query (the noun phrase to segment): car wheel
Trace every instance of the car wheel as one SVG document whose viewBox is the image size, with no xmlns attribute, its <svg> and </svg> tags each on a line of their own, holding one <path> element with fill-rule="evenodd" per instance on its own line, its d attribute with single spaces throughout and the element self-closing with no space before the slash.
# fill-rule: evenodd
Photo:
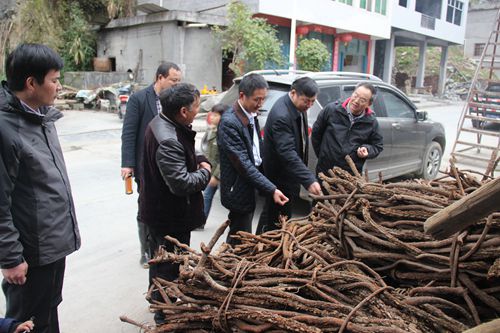
<svg viewBox="0 0 500 333">
<path fill-rule="evenodd" d="M 421 172 L 419 176 L 424 179 L 428 180 L 432 180 L 437 176 L 439 169 L 441 161 L 442 155 L 442 146 L 438 143 L 433 141 L 427 148 L 424 156 L 422 168 Z"/>
</svg>

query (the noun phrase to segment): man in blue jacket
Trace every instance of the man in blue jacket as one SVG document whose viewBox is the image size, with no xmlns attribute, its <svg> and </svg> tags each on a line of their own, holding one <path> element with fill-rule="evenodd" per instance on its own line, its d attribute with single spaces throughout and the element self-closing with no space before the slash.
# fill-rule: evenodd
<svg viewBox="0 0 500 333">
<path fill-rule="evenodd" d="M 263 158 L 264 172 L 267 177 L 283 191 L 290 201 L 282 206 L 276 204 L 270 196 L 266 197 L 265 205 L 259 220 L 257 234 L 276 229 L 278 225 L 280 215 L 291 217 L 293 199 L 298 197 L 301 185 L 311 193 L 317 195 L 321 194 L 321 188 L 314 175 L 307 167 L 309 147 L 307 111 L 315 102 L 319 89 L 315 81 L 308 77 L 302 77 L 293 82 L 289 93 L 279 98 L 270 110 L 266 123 L 264 134 Z"/>
<path fill-rule="evenodd" d="M 21 44 L 6 59 L 6 70 L 7 82 L 1 82 L 0 95 L 0 263 L 4 279 L 2 287 L 7 302 L 6 316 L 21 321 L 36 317 L 37 333 L 59 332 L 58 314 L 57 307 L 61 303 L 66 256 L 80 248 L 80 239 L 68 175 L 54 122 L 63 115 L 52 106 L 61 88 L 59 80 L 63 62 L 60 56 L 47 46 L 36 44 Z"/>
<path fill-rule="evenodd" d="M 261 144 L 260 129 L 257 119 L 257 114 L 264 101 L 267 94 L 268 85 L 263 76 L 256 74 L 248 74 L 242 78 L 239 84 L 239 97 L 234 106 L 224 113 L 219 124 L 217 141 L 219 146 L 221 179 L 220 177 L 221 201 L 223 206 L 229 209 L 230 228 L 227 240 L 228 244 L 235 245 L 239 243 L 230 236 L 239 231 L 252 232 L 252 222 L 255 206 L 255 190 L 258 190 L 272 197 L 277 204 L 282 205 L 289 200 L 277 187 L 262 174 L 260 170 L 262 159 L 260 154 Z"/>
</svg>

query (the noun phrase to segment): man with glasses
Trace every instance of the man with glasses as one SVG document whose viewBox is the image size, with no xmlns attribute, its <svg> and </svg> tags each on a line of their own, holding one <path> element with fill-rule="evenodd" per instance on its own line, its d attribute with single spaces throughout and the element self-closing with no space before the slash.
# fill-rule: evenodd
<svg viewBox="0 0 500 333">
<path fill-rule="evenodd" d="M 354 162 L 358 171 L 362 172 L 363 166 L 366 160 L 377 157 L 383 149 L 383 139 L 378 122 L 373 111 L 369 108 L 372 103 L 376 93 L 376 89 L 371 83 L 361 82 L 356 87 L 350 98 L 343 102 L 339 101 L 329 103 L 320 113 L 313 127 L 311 141 L 318 160 L 316 171 L 325 173 L 335 166 L 352 172 L 345 159 L 348 154 Z"/>
<path fill-rule="evenodd" d="M 260 130 L 257 118 L 257 114 L 263 103 L 267 94 L 268 85 L 263 76 L 256 73 L 245 75 L 239 84 L 239 97 L 234 106 L 224 113 L 219 124 L 217 139 L 220 161 L 220 189 L 222 205 L 229 210 L 230 227 L 226 242 L 234 246 L 240 243 L 231 236 L 240 231 L 252 232 L 252 221 L 256 203 L 255 196 L 256 189 L 270 196 L 274 202 L 282 206 L 289 200 L 274 184 L 261 173 L 259 169 L 262 163 L 260 152 L 261 146 Z"/>
<path fill-rule="evenodd" d="M 263 158 L 264 174 L 275 184 L 279 187 L 291 201 L 281 206 L 274 203 L 271 196 L 266 197 L 265 205 L 259 220 L 257 234 L 272 230 L 277 229 L 280 215 L 291 217 L 293 199 L 299 197 L 300 184 L 311 193 L 317 195 L 321 194 L 321 188 L 314 174 L 307 168 L 308 156 L 308 130 L 307 111 L 315 102 L 319 89 L 315 81 L 308 77 L 302 77 L 293 82 L 289 93 L 284 95 L 277 100 L 269 112 L 264 133 Z"/>
</svg>

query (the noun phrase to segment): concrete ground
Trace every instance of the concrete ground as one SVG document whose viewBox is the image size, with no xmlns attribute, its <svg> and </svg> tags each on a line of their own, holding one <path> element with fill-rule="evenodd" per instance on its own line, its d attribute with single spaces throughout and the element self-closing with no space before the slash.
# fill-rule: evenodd
<svg viewBox="0 0 500 333">
<path fill-rule="evenodd" d="M 73 191 L 82 239 L 82 248 L 68 257 L 63 295 L 64 300 L 60 307 L 61 333 L 118 332 L 139 332 L 139 328 L 120 322 L 119 315 L 125 315 L 139 322 L 152 322 L 152 316 L 148 310 L 148 305 L 144 298 L 147 287 L 148 272 L 139 266 L 139 248 L 135 218 L 137 207 L 137 194 L 125 195 L 123 182 L 120 177 L 120 139 L 122 123 L 115 114 L 89 111 L 65 111 L 62 119 L 56 122 L 65 157 Z M 455 140 L 457 123 L 464 103 L 450 103 L 452 104 L 426 106 L 431 118 L 442 122 L 446 128 L 448 143 L 442 165 L 446 165 L 452 144 Z M 227 210 L 221 207 L 217 192 L 205 231 L 193 231 L 191 246 L 197 250 L 201 241 L 207 242 L 217 227 L 226 219 Z M 203 118 L 195 119 L 194 128 L 203 131 L 206 125 Z M 0 317 L 5 313 L 5 301 L 1 293 L 0 298 Z M 254 220 L 254 228 L 261 209 L 258 206 Z M 201 131 L 197 137 L 198 144 L 203 134 Z"/>
</svg>

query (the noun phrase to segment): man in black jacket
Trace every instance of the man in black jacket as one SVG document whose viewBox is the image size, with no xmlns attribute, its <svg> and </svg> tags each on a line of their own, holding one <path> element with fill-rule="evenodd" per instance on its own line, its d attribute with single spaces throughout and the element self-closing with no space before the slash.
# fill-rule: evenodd
<svg viewBox="0 0 500 333">
<path fill-rule="evenodd" d="M 1 82 L 0 95 L 0 261 L 3 277 L 2 288 L 7 301 L 6 316 L 23 322 L 35 316 L 36 332 L 59 332 L 57 307 L 61 301 L 66 257 L 80 247 L 80 238 L 69 181 L 62 152 L 54 123 L 62 114 L 52 106 L 61 88 L 59 80 L 63 62 L 60 56 L 48 47 L 38 44 L 21 44 L 7 57 L 6 64 L 7 82 Z"/>
<path fill-rule="evenodd" d="M 143 168 L 141 175 L 141 184 L 139 201 L 141 214 L 141 221 L 148 226 L 150 252 L 154 253 L 160 246 L 164 246 L 168 251 L 173 252 L 175 246 L 170 242 L 166 241 L 164 237 L 168 235 L 177 239 L 182 243 L 189 245 L 190 241 L 190 232 L 205 223 L 202 191 L 207 185 L 211 176 L 211 166 L 205 157 L 195 154 L 195 133 L 191 128 L 191 124 L 200 107 L 200 92 L 191 84 L 179 84 L 163 92 L 160 97 L 162 112 L 152 120 L 145 133 Z M 149 281 L 151 287 L 153 278 L 158 277 L 171 281 L 177 278 L 179 265 L 168 263 L 160 263 L 149 266 Z M 164 314 L 160 311 L 155 314 L 155 320 L 160 323 Z M 155 292 L 152 297 L 157 300 L 161 299 L 159 293 Z"/>
<path fill-rule="evenodd" d="M 234 245 L 239 243 L 230 236 L 240 231 L 252 232 L 252 222 L 255 206 L 255 189 L 259 190 L 268 195 L 278 204 L 283 205 L 289 200 L 279 189 L 260 172 L 259 168 L 262 162 L 260 154 L 261 139 L 260 130 L 257 119 L 257 113 L 262 105 L 267 94 L 268 84 L 260 74 L 248 74 L 242 78 L 239 84 L 239 97 L 235 105 L 224 113 L 219 124 L 217 141 L 219 150 L 221 179 L 220 177 L 221 204 L 229 210 L 230 229 L 227 239 L 228 243 Z"/>
<path fill-rule="evenodd" d="M 132 95 L 127 102 L 127 108 L 122 129 L 122 161 L 121 176 L 122 178 L 134 176 L 139 193 L 140 189 L 141 162 L 143 153 L 144 137 L 146 129 L 151 120 L 161 112 L 161 108 L 159 96 L 162 91 L 171 87 L 179 83 L 181 79 L 181 73 L 180 69 L 176 64 L 169 62 L 164 62 L 158 67 L 155 77 L 155 82 L 146 88 Z M 141 256 L 140 263 L 146 267 L 147 257 L 147 246 L 146 241 L 147 235 L 147 231 L 144 224 L 140 222 L 140 209 L 137 215 L 138 231 L 139 235 Z"/>
<path fill-rule="evenodd" d="M 277 100 L 269 112 L 264 132 L 263 158 L 264 174 L 283 191 L 290 201 L 282 206 L 275 204 L 271 197 L 266 197 L 265 205 L 259 220 L 257 234 L 267 231 L 276 229 L 280 215 L 291 217 L 293 199 L 298 197 L 301 185 L 312 194 L 321 194 L 321 188 L 314 174 L 307 168 L 309 142 L 308 141 L 308 130 L 307 111 L 315 102 L 319 89 L 315 81 L 307 76 L 296 80 L 292 83 L 290 92 Z"/>
<path fill-rule="evenodd" d="M 342 103 L 338 101 L 329 103 L 320 113 L 313 127 L 311 141 L 318 160 L 317 167 L 317 173 L 322 172 L 326 174 L 328 170 L 336 166 L 346 170 L 352 172 L 345 159 L 346 154 L 352 158 L 359 172 L 362 172 L 363 166 L 366 160 L 377 157 L 383 149 L 383 138 L 379 128 L 379 125 L 374 113 L 369 107 L 372 103 L 376 93 L 375 87 L 371 84 L 366 82 L 361 82 L 356 87 L 351 97 Z"/>
</svg>

